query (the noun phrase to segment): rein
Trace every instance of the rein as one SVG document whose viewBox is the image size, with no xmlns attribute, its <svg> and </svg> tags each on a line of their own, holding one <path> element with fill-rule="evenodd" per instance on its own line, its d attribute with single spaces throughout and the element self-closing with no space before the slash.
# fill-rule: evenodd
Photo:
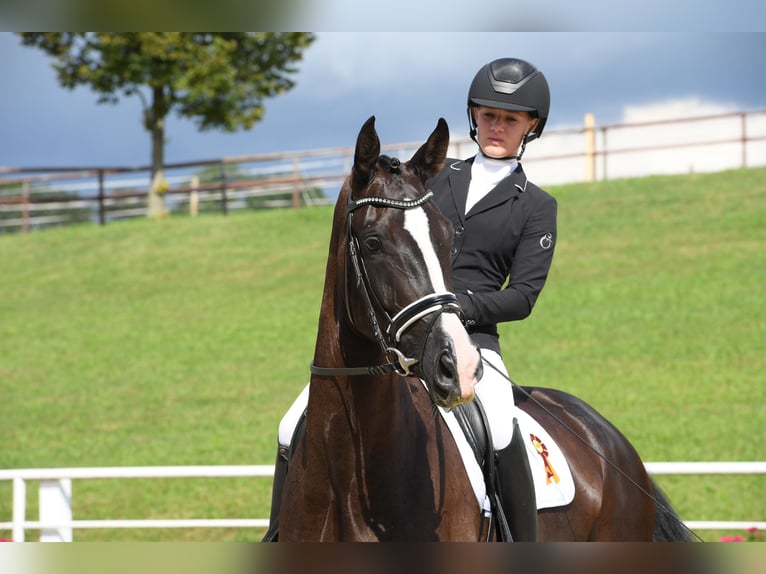
<svg viewBox="0 0 766 574">
<path fill-rule="evenodd" d="M 673 511 L 660 501 L 619 467 L 620 466 L 593 446 L 589 441 L 534 397 L 524 388 L 509 377 L 490 362 L 482 358 L 483 362 L 495 371 L 500 376 L 505 379 L 516 389 L 517 389 L 546 413 L 553 420 L 560 425 L 586 447 L 644 495 L 651 500 L 664 512 L 673 518 L 674 514 Z M 702 540 L 694 531 L 681 521 L 676 519 L 678 524 L 701 542 Z"/>
<path fill-rule="evenodd" d="M 420 359 L 407 356 L 399 350 L 397 346 L 405 332 L 419 320 L 435 313 L 453 312 L 462 315 L 457 297 L 452 293 L 435 293 L 424 296 L 406 306 L 392 317 L 384 309 L 375 293 L 360 252 L 358 239 L 351 226 L 351 217 L 354 211 L 365 206 L 406 210 L 417 208 L 431 200 L 433 192 L 429 190 L 420 197 L 409 200 L 400 200 L 378 196 L 365 197 L 355 201 L 349 199 L 347 211 L 347 228 L 346 237 L 348 245 L 347 258 L 344 280 L 346 314 L 350 324 L 356 328 L 349 302 L 349 267 L 353 268 L 355 285 L 362 290 L 368 312 L 368 317 L 373 334 L 384 355 L 389 359 L 389 363 L 363 367 L 319 367 L 312 363 L 310 367 L 310 373 L 321 376 L 333 376 L 386 375 L 394 372 L 402 376 L 413 376 L 412 367 L 418 363 Z M 378 323 L 376 307 L 385 318 L 388 324 L 385 333 Z"/>
</svg>

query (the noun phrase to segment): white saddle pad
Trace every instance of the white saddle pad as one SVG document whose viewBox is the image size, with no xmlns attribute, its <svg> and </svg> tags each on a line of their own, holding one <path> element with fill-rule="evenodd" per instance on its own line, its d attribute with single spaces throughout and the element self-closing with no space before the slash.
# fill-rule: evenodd
<svg viewBox="0 0 766 574">
<path fill-rule="evenodd" d="M 575 492 L 575 487 L 569 466 L 559 446 L 539 423 L 528 414 L 517 407 L 514 407 L 514 416 L 518 419 L 521 432 L 525 445 L 529 460 L 534 482 L 536 499 L 538 509 L 549 508 L 566 505 L 572 502 Z"/>
<path fill-rule="evenodd" d="M 508 425 L 512 425 L 513 417 L 518 420 L 534 481 L 537 509 L 565 506 L 573 501 L 575 491 L 574 483 L 569 466 L 559 447 L 552 438 L 538 422 L 524 411 L 514 405 L 512 414 L 506 418 Z M 439 409 L 452 433 L 460 451 L 478 501 L 481 508 L 487 509 L 486 490 L 481 470 L 459 424 L 452 413 Z"/>
</svg>

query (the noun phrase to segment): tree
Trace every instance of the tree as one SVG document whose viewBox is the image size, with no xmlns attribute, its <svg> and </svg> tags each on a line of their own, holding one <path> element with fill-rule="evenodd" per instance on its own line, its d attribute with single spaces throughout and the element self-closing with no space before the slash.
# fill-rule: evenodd
<svg viewBox="0 0 766 574">
<path fill-rule="evenodd" d="M 56 59 L 54 66 L 61 86 L 72 89 L 79 85 L 88 85 L 99 94 L 98 103 L 117 103 L 120 95 L 140 97 L 143 107 L 143 125 L 151 134 L 152 183 L 150 187 L 148 215 L 152 218 L 167 212 L 161 189 L 164 183 L 163 167 L 164 159 L 165 118 L 173 110 L 181 117 L 195 120 L 200 130 L 217 128 L 229 132 L 242 128 L 249 129 L 265 114 L 263 100 L 291 89 L 295 84 L 290 77 L 296 70 L 291 65 L 301 60 L 303 51 L 316 39 L 312 33 L 202 33 L 168 32 L 102 33 L 65 32 L 61 33 L 19 33 L 24 45 L 40 48 Z"/>
</svg>

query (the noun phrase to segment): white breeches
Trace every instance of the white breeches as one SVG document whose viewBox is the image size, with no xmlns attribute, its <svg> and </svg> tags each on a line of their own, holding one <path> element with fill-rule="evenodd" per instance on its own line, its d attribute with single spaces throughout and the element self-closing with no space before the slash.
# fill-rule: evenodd
<svg viewBox="0 0 766 574">
<path fill-rule="evenodd" d="M 479 398 L 486 414 L 491 432 L 493 445 L 496 450 L 502 450 L 510 444 L 513 432 L 512 413 L 514 403 L 512 383 L 508 379 L 508 374 L 500 355 L 494 351 L 487 349 L 481 349 L 481 356 L 485 363 L 483 375 L 480 381 L 475 387 L 475 393 Z M 485 364 L 489 362 L 492 366 Z"/>
</svg>

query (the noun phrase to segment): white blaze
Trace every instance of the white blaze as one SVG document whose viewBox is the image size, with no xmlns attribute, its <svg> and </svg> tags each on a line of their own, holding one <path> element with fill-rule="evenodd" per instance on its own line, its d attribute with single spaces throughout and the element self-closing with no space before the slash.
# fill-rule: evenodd
<svg viewBox="0 0 766 574">
<path fill-rule="evenodd" d="M 423 256 L 427 272 L 435 292 L 446 292 L 446 286 L 444 282 L 444 274 L 430 238 L 430 229 L 428 219 L 424 209 L 420 208 L 410 209 L 405 211 L 404 229 L 412 235 L 420 249 Z"/>
<path fill-rule="evenodd" d="M 478 364 L 481 359 L 467 332 L 456 314 L 452 313 L 443 313 L 441 322 L 442 327 L 453 341 L 458 363 L 457 367 L 461 390 L 461 397 L 466 400 L 471 399 L 474 393 L 473 387 L 477 382 L 474 378 Z M 421 251 L 434 293 L 443 293 L 447 291 L 444 279 L 444 272 L 441 266 L 430 237 L 430 228 L 427 216 L 424 209 L 420 208 L 405 210 L 404 229 L 411 234 Z"/>
</svg>

